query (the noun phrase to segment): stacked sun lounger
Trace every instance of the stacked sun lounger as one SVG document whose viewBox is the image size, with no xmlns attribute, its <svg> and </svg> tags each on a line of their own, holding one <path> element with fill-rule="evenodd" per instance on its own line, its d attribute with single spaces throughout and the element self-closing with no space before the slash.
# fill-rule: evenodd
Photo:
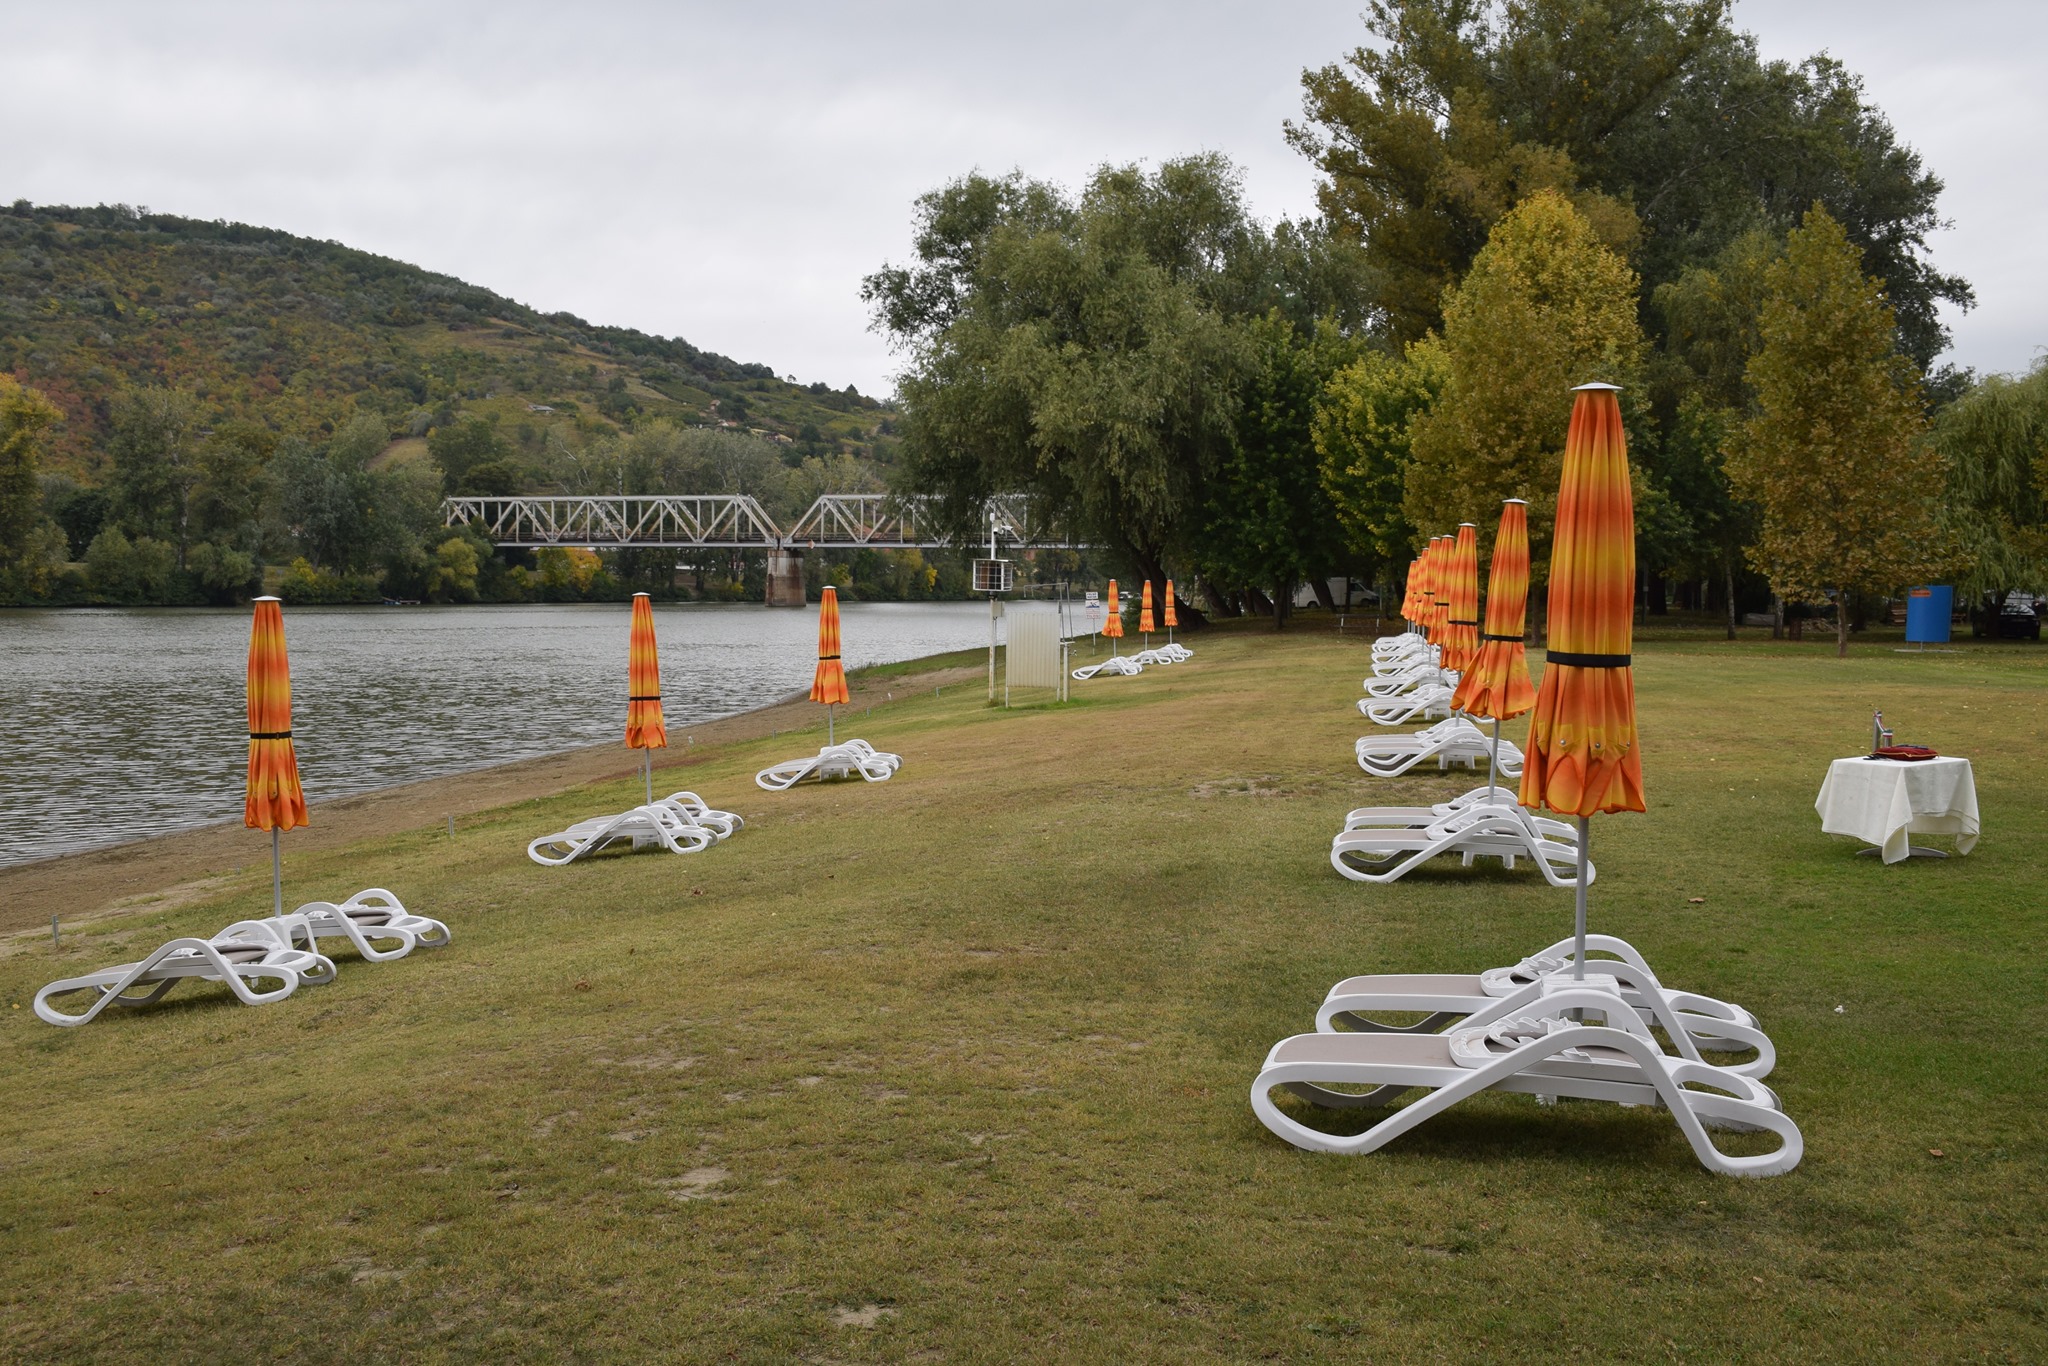
<svg viewBox="0 0 2048 1366">
<path fill-rule="evenodd" d="M 824 780 L 858 777 L 868 782 L 885 782 L 895 775 L 903 763 L 901 755 L 880 751 L 861 738 L 824 746 L 817 754 L 772 765 L 756 774 L 756 784 L 766 790 L 783 791 L 808 778 Z"/>
<path fill-rule="evenodd" d="M 52 982 L 36 993 L 32 1009 L 46 1023 L 66 1028 L 91 1022 L 110 1006 L 135 1007 L 155 1003 L 182 981 L 210 981 L 224 984 L 243 1004 L 260 1005 L 285 1000 L 302 984 L 323 985 L 337 979 L 336 963 L 316 949 L 320 939 L 346 939 L 365 961 L 379 962 L 402 957 L 419 948 L 443 947 L 453 938 L 445 923 L 411 913 L 386 889 L 371 887 L 342 902 L 311 902 L 286 915 L 235 922 L 210 938 L 187 937 L 170 940 L 143 959 Z M 52 1004 L 61 998 L 88 992 L 93 994 L 87 1009 L 73 1014 Z"/>
<path fill-rule="evenodd" d="M 1515 965 L 1471 975 L 1411 974 L 1352 977 L 1333 985 L 1317 1013 L 1315 1032 L 1284 1039 L 1270 1050 L 1252 1086 L 1251 1107 L 1267 1128 L 1298 1148 L 1339 1153 L 1370 1153 L 1468 1097 L 1483 1091 L 1520 1092 L 1552 1104 L 1560 1097 L 1668 1109 L 1701 1164 L 1720 1174 L 1770 1177 L 1794 1169 L 1804 1150 L 1800 1131 L 1762 1080 L 1775 1065 L 1775 1049 L 1749 1012 L 1722 1000 L 1663 987 L 1633 947 L 1611 936 L 1588 935 L 1584 971 L 1572 958 L 1572 940 L 1563 941 Z M 1380 1117 L 1356 1134 L 1327 1132 L 1304 1122 L 1313 1111 L 1368 1111 Z M 1760 1133 L 1775 1141 L 1769 1152 L 1727 1151 L 1708 1132 Z"/>
<path fill-rule="evenodd" d="M 546 866 L 562 866 L 609 848 L 644 849 L 658 847 L 677 854 L 699 853 L 727 839 L 744 826 L 744 820 L 735 813 L 710 808 L 695 792 L 681 791 L 613 815 L 587 819 L 559 832 L 537 838 L 528 845 L 529 858 Z"/>
</svg>

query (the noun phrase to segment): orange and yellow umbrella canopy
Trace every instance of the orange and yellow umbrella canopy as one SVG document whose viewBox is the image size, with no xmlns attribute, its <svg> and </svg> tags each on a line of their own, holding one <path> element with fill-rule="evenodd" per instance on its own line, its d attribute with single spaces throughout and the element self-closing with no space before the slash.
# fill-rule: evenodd
<svg viewBox="0 0 2048 1366">
<path fill-rule="evenodd" d="M 1638 745 L 1631 662 L 1635 567 L 1632 495 L 1622 420 L 1614 385 L 1592 384 L 1579 387 L 1569 426 L 1552 543 L 1548 606 L 1548 655 L 1531 722 L 1519 803 L 1567 815 L 1646 810 Z"/>
<path fill-rule="evenodd" d="M 1176 611 L 1176 602 L 1173 581 L 1169 578 L 1165 582 L 1163 612 L 1163 624 L 1169 628 L 1177 627 L 1178 623 Z"/>
<path fill-rule="evenodd" d="M 1154 630 L 1153 599 L 1152 584 L 1148 577 L 1142 584 L 1141 605 L 1139 629 L 1142 634 L 1149 634 Z"/>
<path fill-rule="evenodd" d="M 1447 558 L 1446 575 L 1448 591 L 1445 601 L 1445 641 L 1441 663 L 1443 668 L 1463 671 L 1468 668 L 1478 652 L 1478 556 L 1475 523 L 1462 523 Z"/>
<path fill-rule="evenodd" d="M 1530 563 L 1525 501 L 1516 499 L 1504 503 L 1492 553 L 1484 625 L 1476 655 L 1464 673 L 1453 699 L 1453 709 L 1474 717 L 1507 720 L 1527 712 L 1536 698 L 1526 670 L 1524 635 Z"/>
<path fill-rule="evenodd" d="M 247 710 L 249 743 L 245 806 L 245 827 L 275 832 L 310 824 L 292 740 L 291 687 L 280 601 L 273 596 L 256 599 L 247 664 Z"/>
<path fill-rule="evenodd" d="M 659 676 L 659 661 L 650 596 L 643 592 L 634 594 L 629 640 L 628 705 L 625 742 L 627 747 L 646 749 L 667 747 Z"/>
<path fill-rule="evenodd" d="M 828 586 L 822 590 L 819 621 L 818 659 L 809 696 L 809 700 L 830 705 L 848 703 L 850 699 L 841 658 L 840 617 L 835 588 Z"/>
<path fill-rule="evenodd" d="M 1113 639 L 1121 638 L 1124 634 L 1120 613 L 1120 606 L 1117 581 L 1111 578 L 1108 583 L 1104 623 L 1100 634 Z"/>
<path fill-rule="evenodd" d="M 1423 600 L 1428 636 L 1432 643 L 1443 644 L 1448 593 L 1446 563 L 1450 538 L 1446 536 L 1432 537 L 1425 553 L 1425 574 Z"/>
<path fill-rule="evenodd" d="M 1418 622 L 1419 601 L 1421 585 L 1421 556 L 1411 559 L 1404 582 L 1404 588 L 1400 609 L 1401 616 L 1404 621 Z"/>
</svg>

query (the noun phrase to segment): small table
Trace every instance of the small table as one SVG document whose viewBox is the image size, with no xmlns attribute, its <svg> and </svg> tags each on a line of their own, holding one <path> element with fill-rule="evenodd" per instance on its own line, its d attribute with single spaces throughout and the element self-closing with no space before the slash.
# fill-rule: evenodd
<svg viewBox="0 0 2048 1366">
<path fill-rule="evenodd" d="M 1917 761 L 1857 758 L 1833 760 L 1815 804 L 1825 833 L 1852 835 L 1876 847 L 1859 853 L 1879 852 L 1887 865 L 1913 856 L 1947 857 L 1940 851 L 1910 845 L 1911 834 L 1954 834 L 1957 854 L 1968 854 L 1979 838 L 1979 815 L 1970 761 L 1961 757 L 1945 756 Z"/>
</svg>

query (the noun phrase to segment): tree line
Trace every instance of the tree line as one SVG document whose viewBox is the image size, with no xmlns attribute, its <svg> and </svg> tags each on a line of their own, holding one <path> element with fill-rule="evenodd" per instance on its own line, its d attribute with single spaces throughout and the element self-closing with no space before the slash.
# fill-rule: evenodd
<svg viewBox="0 0 2048 1366">
<path fill-rule="evenodd" d="M 1732 634 L 1738 603 L 1772 600 L 1833 612 L 1840 639 L 1868 597 L 1947 575 L 1974 593 L 2042 586 L 2048 372 L 1981 380 L 1935 363 L 1948 341 L 1938 310 L 1972 303 L 1969 285 L 1928 260 L 1941 186 L 1838 62 L 1765 62 L 1719 0 L 1377 1 L 1365 13 L 1369 44 L 1304 78 L 1304 114 L 1286 132 L 1318 169 L 1319 218 L 1267 226 L 1250 215 L 1235 168 L 1214 154 L 1100 169 L 1076 192 L 1020 175 L 966 175 L 916 201 L 911 258 L 870 275 L 864 295 L 904 361 L 897 488 L 938 496 L 963 520 L 991 491 L 1026 489 L 1144 577 L 1194 582 L 1212 613 L 1286 612 L 1296 585 L 1341 574 L 1391 584 L 1428 534 L 1493 516 L 1504 497 L 1529 499 L 1535 573 L 1541 578 L 1572 385 L 1597 379 L 1621 385 L 1637 479 L 1638 553 L 1651 612 L 1669 601 L 1724 611 Z"/>
</svg>

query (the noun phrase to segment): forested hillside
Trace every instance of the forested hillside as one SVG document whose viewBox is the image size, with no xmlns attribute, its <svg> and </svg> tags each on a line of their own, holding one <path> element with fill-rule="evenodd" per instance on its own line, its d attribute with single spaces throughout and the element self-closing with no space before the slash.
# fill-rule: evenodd
<svg viewBox="0 0 2048 1366">
<path fill-rule="evenodd" d="M 45 468 L 86 478 L 95 474 L 110 436 L 114 396 L 125 387 L 161 385 L 191 393 L 214 419 L 254 419 L 282 435 L 315 438 L 367 410 L 391 419 L 396 430 L 422 436 L 457 410 L 498 418 L 508 437 L 537 452 L 552 427 L 613 430 L 644 416 L 754 430 L 812 454 L 840 451 L 868 457 L 887 444 L 887 413 L 854 390 L 784 382 L 765 364 L 741 363 L 676 339 L 592 324 L 567 313 L 547 314 L 457 279 L 343 246 L 270 229 L 133 211 L 125 206 L 53 207 L 17 202 L 0 213 L 0 367 L 54 400 L 64 414 L 45 450 Z"/>
<path fill-rule="evenodd" d="M 684 342 L 539 311 L 462 281 L 339 245 L 262 228 L 149 214 L 122 206 L 38 207 L 19 200 L 0 213 L 0 601 L 40 603 L 233 602 L 266 585 L 297 601 L 608 599 L 640 587 L 665 595 L 758 598 L 761 557 L 718 552 L 678 565 L 675 554 L 499 551 L 471 529 L 444 526 L 440 502 L 446 493 L 746 493 L 779 517 L 793 516 L 821 493 L 881 490 L 895 444 L 890 408 L 853 390 L 801 384 Z M 839 564 L 809 563 L 807 573 L 865 597 L 924 597 L 965 592 L 964 572 L 947 557 L 932 565 L 915 552 L 865 552 Z"/>
</svg>

